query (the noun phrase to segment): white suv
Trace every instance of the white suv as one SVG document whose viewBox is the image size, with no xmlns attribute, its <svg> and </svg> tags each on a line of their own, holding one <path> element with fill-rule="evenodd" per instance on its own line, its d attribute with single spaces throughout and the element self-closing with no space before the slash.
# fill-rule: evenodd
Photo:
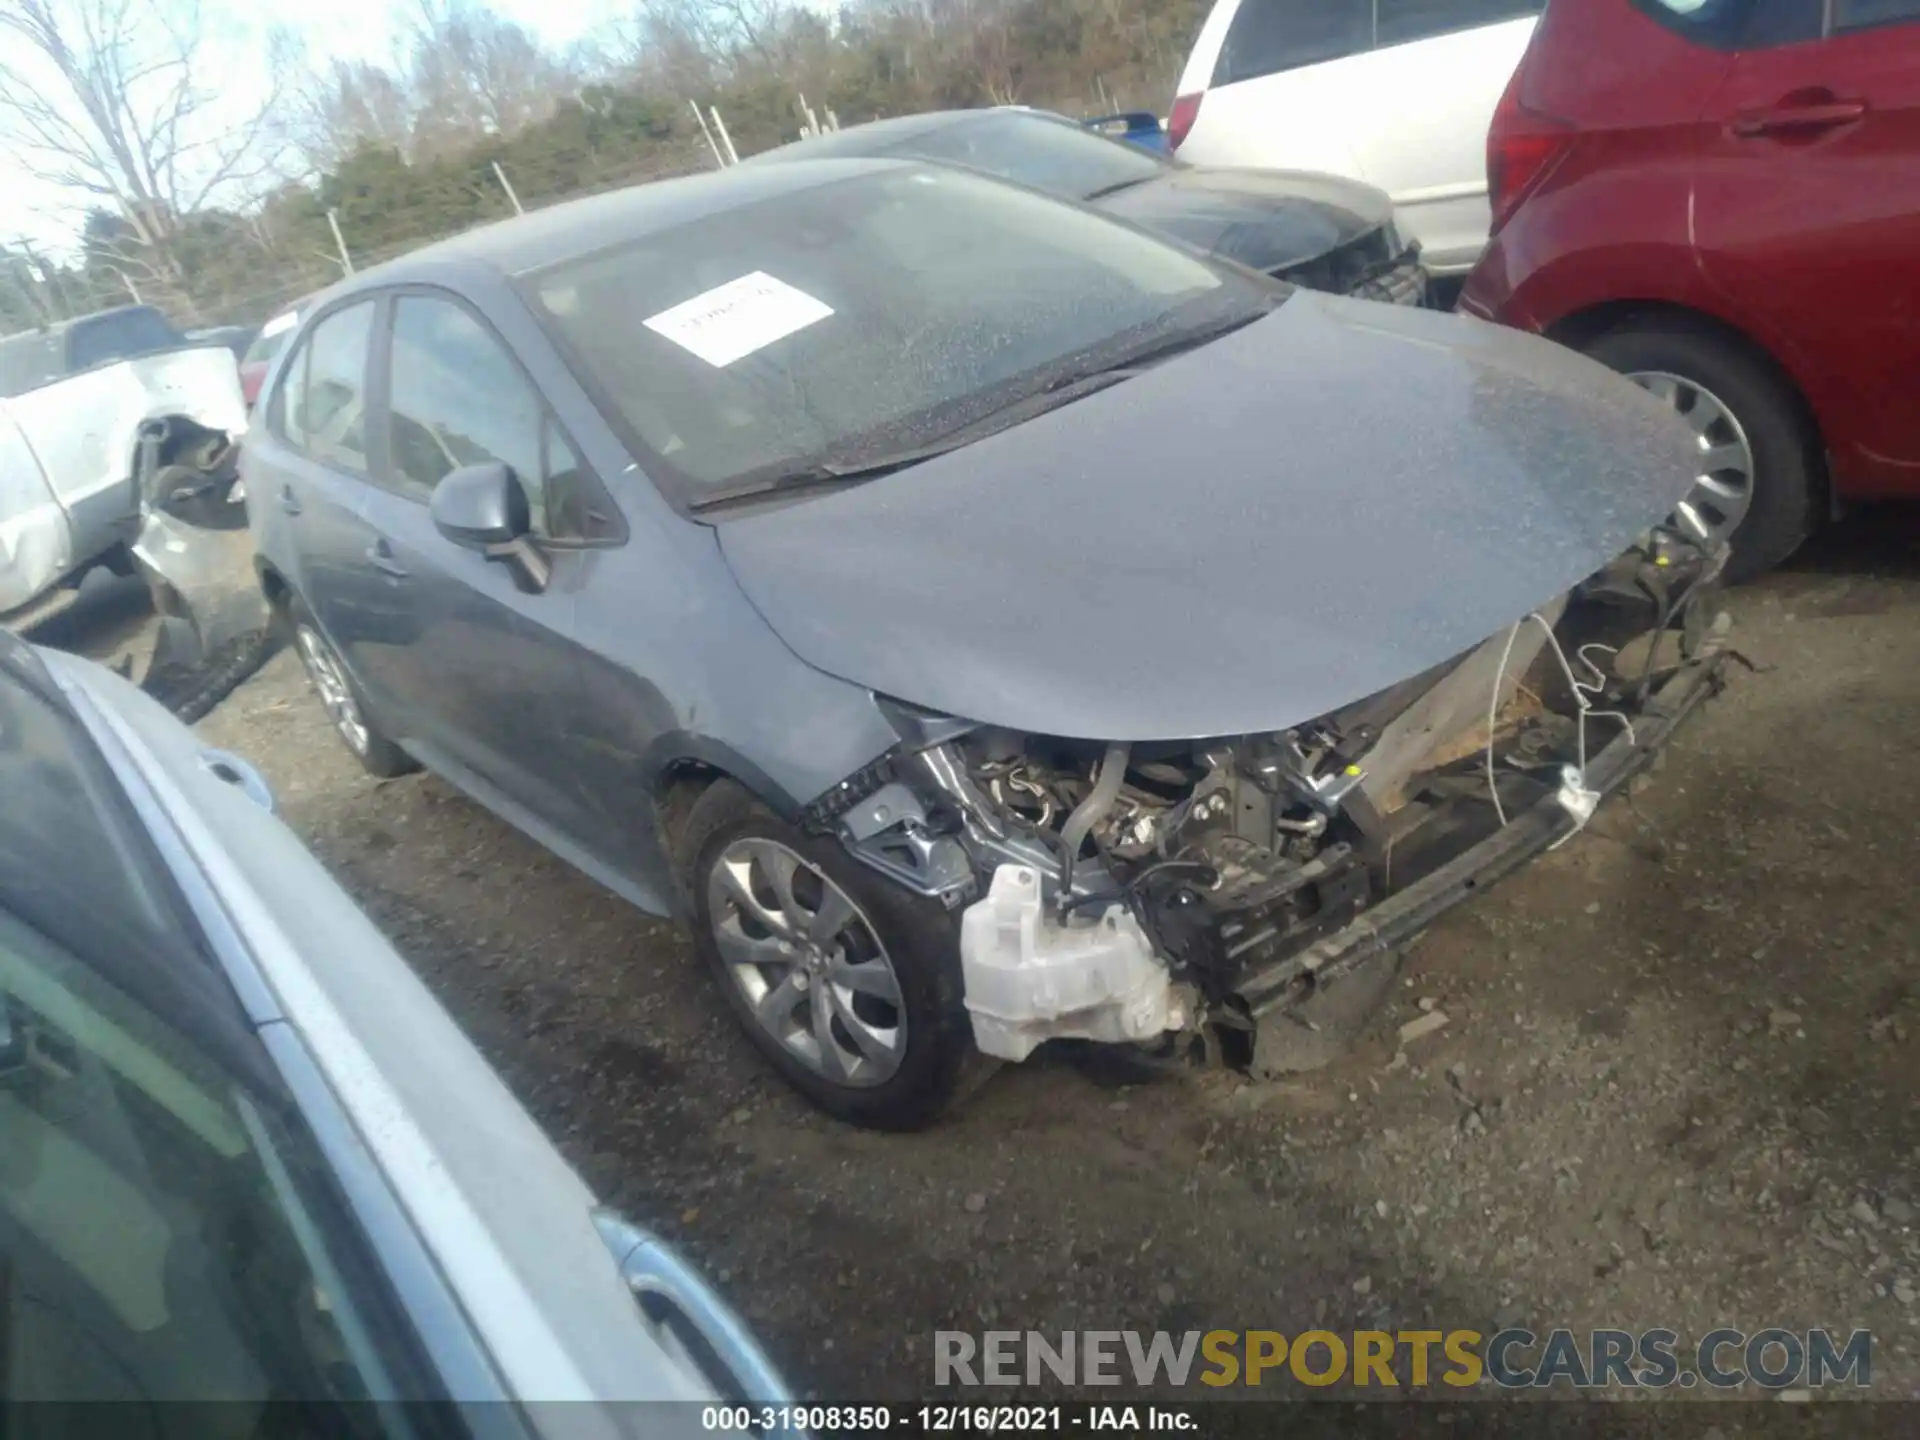
<svg viewBox="0 0 1920 1440">
<path fill-rule="evenodd" d="M 1489 224 L 1484 146 L 1494 109 L 1530 39 L 1543 0 L 1216 0 L 1183 73 L 1169 121 L 1169 143 L 1186 161 L 1211 166 L 1324 170 L 1369 182 L 1391 194 L 1402 229 L 1421 242 L 1424 263 L 1435 276 L 1465 275 L 1486 243 Z"/>
</svg>

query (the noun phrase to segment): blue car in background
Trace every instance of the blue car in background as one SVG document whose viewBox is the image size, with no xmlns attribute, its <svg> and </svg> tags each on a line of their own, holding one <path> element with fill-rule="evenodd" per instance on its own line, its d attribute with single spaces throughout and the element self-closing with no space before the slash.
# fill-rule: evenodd
<svg viewBox="0 0 1920 1440">
<path fill-rule="evenodd" d="M 1082 122 L 1085 127 L 1108 138 L 1121 140 L 1159 154 L 1168 154 L 1167 136 L 1159 118 L 1150 112 L 1124 112 L 1088 119 Z"/>
</svg>

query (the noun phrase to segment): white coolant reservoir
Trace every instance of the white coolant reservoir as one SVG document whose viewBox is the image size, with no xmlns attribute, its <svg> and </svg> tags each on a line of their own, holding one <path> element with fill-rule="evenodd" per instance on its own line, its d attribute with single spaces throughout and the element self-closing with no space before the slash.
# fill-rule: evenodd
<svg viewBox="0 0 1920 1440">
<path fill-rule="evenodd" d="M 986 1055 L 1020 1062 L 1046 1039 L 1075 1038 L 1111 1043 L 1153 1040 L 1186 1024 L 1185 1004 L 1129 908 L 1116 902 L 1098 916 L 1062 921 L 1047 913 L 1037 871 L 1010 863 L 996 868 L 986 896 L 962 912 L 960 944 L 966 1003 L 978 1048 Z"/>
</svg>

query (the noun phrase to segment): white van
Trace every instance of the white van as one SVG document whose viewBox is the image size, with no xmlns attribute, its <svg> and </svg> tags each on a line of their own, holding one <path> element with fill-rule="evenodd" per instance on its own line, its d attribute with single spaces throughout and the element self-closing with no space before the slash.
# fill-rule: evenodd
<svg viewBox="0 0 1920 1440">
<path fill-rule="evenodd" d="M 1465 275 L 1485 245 L 1490 225 L 1484 149 L 1493 112 L 1525 49 L 1545 0 L 1216 0 L 1184 70 L 1169 121 L 1169 145 L 1186 161 L 1207 166 L 1284 168 L 1333 172 L 1369 182 L 1391 194 L 1402 230 L 1420 241 L 1425 265 L 1436 276 Z"/>
</svg>

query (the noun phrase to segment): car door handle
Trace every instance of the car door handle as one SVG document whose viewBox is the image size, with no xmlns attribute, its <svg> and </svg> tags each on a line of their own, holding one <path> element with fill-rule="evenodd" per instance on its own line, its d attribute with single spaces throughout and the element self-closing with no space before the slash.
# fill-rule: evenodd
<svg viewBox="0 0 1920 1440">
<path fill-rule="evenodd" d="M 202 751 L 200 757 L 203 767 L 217 779 L 237 789 L 261 808 L 271 814 L 276 810 L 272 792 L 256 768 L 246 761 L 228 751 L 210 748 Z"/>
<path fill-rule="evenodd" d="M 378 540 L 366 550 L 366 558 L 376 569 L 393 578 L 406 578 L 409 573 L 406 568 L 399 564 L 386 540 Z"/>
<path fill-rule="evenodd" d="M 794 1394 L 743 1322 L 707 1284 L 697 1271 L 664 1241 L 610 1209 L 600 1208 L 591 1214 L 596 1230 L 619 1266 L 619 1275 L 645 1311 L 663 1311 L 695 1331 L 726 1371 L 726 1375 L 708 1377 L 737 1393 L 724 1398 L 745 1400 L 759 1405 L 792 1405 Z M 806 1433 L 795 1429 L 797 1440 Z"/>
<path fill-rule="evenodd" d="M 1732 124 L 1732 132 L 1743 139 L 1781 133 L 1808 132 L 1834 128 L 1860 120 L 1866 115 L 1868 107 L 1863 99 L 1835 99 L 1827 102 L 1799 105 L 1786 105 L 1736 118 Z"/>
<path fill-rule="evenodd" d="M 296 516 L 302 513 L 302 506 L 289 485 L 283 485 L 278 498 L 279 507 L 289 516 Z"/>
</svg>

